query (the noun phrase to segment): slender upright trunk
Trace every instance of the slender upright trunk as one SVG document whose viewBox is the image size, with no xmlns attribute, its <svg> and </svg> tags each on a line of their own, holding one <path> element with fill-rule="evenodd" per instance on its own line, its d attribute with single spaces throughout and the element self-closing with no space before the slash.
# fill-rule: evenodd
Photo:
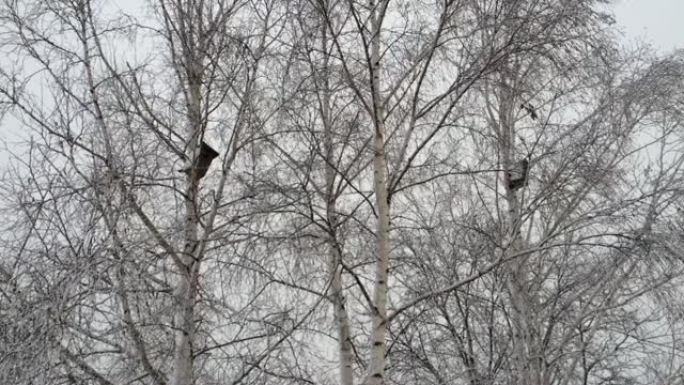
<svg viewBox="0 0 684 385">
<path fill-rule="evenodd" d="M 175 332 L 175 348 L 173 373 L 171 385 L 189 385 L 193 383 L 193 350 L 192 345 L 194 338 L 194 309 L 197 290 L 196 279 L 197 281 L 197 263 L 190 263 L 184 271 L 180 271 L 178 283 L 174 294 L 175 308 L 174 322 Z"/>
<path fill-rule="evenodd" d="M 195 307 L 201 257 L 199 245 L 199 211 L 198 202 L 199 180 L 196 175 L 200 170 L 196 167 L 191 167 L 191 172 L 187 173 L 186 180 L 184 235 L 185 242 L 178 266 L 178 281 L 174 296 L 175 312 L 174 316 L 175 342 L 174 366 L 171 385 L 191 385 L 193 381 L 193 344 L 195 332 Z M 192 46 L 186 46 L 184 51 L 187 81 L 187 124 L 189 143 L 187 153 L 187 157 L 193 161 L 198 158 L 202 136 L 201 83 L 201 64 Z"/>
<path fill-rule="evenodd" d="M 199 219 L 197 211 L 198 182 L 191 179 L 196 171 L 194 168 L 188 175 L 185 206 L 185 242 L 183 253 L 180 257 L 181 261 L 177 266 L 178 280 L 174 295 L 175 312 L 174 316 L 175 340 L 175 352 L 172 385 L 192 385 L 193 359 L 192 346 L 195 332 L 194 319 L 194 314 L 200 261 L 201 257 L 195 254 L 199 247 L 198 231 Z"/>
<path fill-rule="evenodd" d="M 529 257 L 520 257 L 509 264 L 509 272 L 506 284 L 510 293 L 513 310 L 511 314 L 514 334 L 513 339 L 513 354 L 514 384 L 519 385 L 541 385 L 541 369 L 537 361 L 535 334 L 536 325 L 534 319 L 535 307 L 530 285 Z M 501 159 L 504 170 L 511 170 L 516 166 L 515 138 L 513 117 L 516 104 L 515 99 L 516 95 L 511 84 L 504 84 L 501 93 L 499 108 L 499 134 Z M 516 254 L 524 250 L 524 243 L 521 237 L 520 230 L 522 217 L 519 202 L 518 191 L 510 187 L 507 173 L 505 173 L 504 182 L 506 192 L 505 196 L 508 208 L 508 225 L 510 241 L 507 253 Z"/>
<path fill-rule="evenodd" d="M 329 228 L 329 245 L 331 284 L 331 296 L 333 300 L 334 312 L 338 335 L 338 340 L 340 375 L 340 385 L 353 385 L 353 355 L 351 343 L 350 326 L 347 311 L 345 307 L 345 300 L 342 281 L 342 253 L 341 246 L 337 238 L 338 217 L 337 212 L 337 198 L 335 188 L 336 171 L 333 165 L 334 157 L 333 129 L 330 110 L 331 106 L 329 80 L 330 76 L 327 38 L 327 23 L 323 19 L 322 26 L 322 43 L 323 61 L 322 80 L 324 88 L 321 109 L 322 119 L 324 127 L 324 144 L 325 152 L 326 212 Z"/>
<path fill-rule="evenodd" d="M 341 274 L 342 270 L 341 259 L 342 256 L 338 245 L 330 244 L 330 251 L 332 259 L 331 264 L 332 281 L 331 285 L 336 324 L 337 325 L 340 369 L 340 385 L 353 385 L 353 357 L 351 343 L 351 339 L 348 315 L 345 305 L 345 298 L 342 289 L 342 283 Z"/>
<path fill-rule="evenodd" d="M 373 304 L 372 315 L 371 354 L 366 381 L 367 385 L 384 385 L 387 323 L 387 303 L 389 259 L 389 208 L 387 179 L 388 174 L 385 150 L 385 113 L 383 105 L 384 101 L 380 90 L 381 82 L 380 76 L 381 68 L 380 58 L 381 26 L 388 0 L 380 0 L 377 5 L 371 0 L 369 3 L 372 10 L 371 21 L 371 51 L 370 55 L 372 104 L 375 133 L 374 138 L 374 188 L 378 218 L 376 231 L 377 241 L 377 248 Z"/>
</svg>

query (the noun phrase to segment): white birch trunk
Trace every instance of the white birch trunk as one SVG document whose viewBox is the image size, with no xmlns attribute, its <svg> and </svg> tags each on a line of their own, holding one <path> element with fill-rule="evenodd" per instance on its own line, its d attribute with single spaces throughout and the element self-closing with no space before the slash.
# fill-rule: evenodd
<svg viewBox="0 0 684 385">
<path fill-rule="evenodd" d="M 380 74 L 381 70 L 380 57 L 381 27 L 387 4 L 386 0 L 379 1 L 377 5 L 371 0 L 369 3 L 372 10 L 371 21 L 371 52 L 370 56 L 372 104 L 375 133 L 374 138 L 374 186 L 377 214 L 377 251 L 372 315 L 371 354 L 366 381 L 368 385 L 384 385 L 387 323 L 387 306 L 388 284 L 389 254 L 389 209 L 387 181 L 388 174 L 384 143 L 385 143 L 385 114 L 383 106 L 383 100 L 380 88 L 381 84 Z"/>
<path fill-rule="evenodd" d="M 197 289 L 200 256 L 196 255 L 199 246 L 198 231 L 199 219 L 197 215 L 197 202 L 198 184 L 192 180 L 196 171 L 194 168 L 188 175 L 186 194 L 185 211 L 186 216 L 185 223 L 185 245 L 178 266 L 178 281 L 174 295 L 175 315 L 174 313 L 175 345 L 174 365 L 171 385 L 192 385 L 193 361 L 192 345 L 194 338 L 194 312 Z"/>
<path fill-rule="evenodd" d="M 518 385 L 542 385 L 542 366 L 538 365 L 540 358 L 536 352 L 535 323 L 534 318 L 535 311 L 534 300 L 530 285 L 529 257 L 520 257 L 509 264 L 508 278 L 506 283 L 510 294 L 513 310 L 511 314 L 514 334 L 513 339 L 513 357 L 514 383 Z M 512 170 L 516 163 L 514 121 L 513 117 L 516 104 L 514 87 L 512 79 L 510 84 L 503 84 L 499 105 L 499 127 L 500 149 L 502 164 L 506 171 L 504 175 L 505 195 L 508 208 L 508 226 L 511 239 L 508 251 L 511 255 L 520 253 L 525 247 L 520 232 L 522 218 L 517 191 L 523 191 L 523 189 L 515 190 L 509 187 L 508 170 Z"/>
<path fill-rule="evenodd" d="M 186 190 L 184 234 L 185 242 L 183 252 L 177 265 L 178 273 L 178 281 L 174 296 L 175 311 L 174 316 L 175 340 L 174 365 L 171 385 L 191 385 L 193 381 L 193 344 L 195 332 L 194 314 L 197 291 L 198 277 L 201 257 L 200 253 L 198 232 L 199 222 L 198 194 L 199 188 L 199 181 L 195 174 L 199 171 L 197 167 L 191 167 L 191 171 L 186 175 Z M 202 139 L 201 124 L 201 96 L 200 67 L 194 54 L 188 52 L 193 47 L 186 47 L 185 58 L 188 87 L 188 132 L 189 143 L 187 156 L 192 162 L 199 155 L 200 145 Z"/>
<path fill-rule="evenodd" d="M 341 274 L 342 270 L 341 259 L 341 254 L 337 245 L 330 245 L 332 261 L 331 266 L 333 276 L 331 285 L 338 336 L 338 343 L 340 367 L 340 385 L 353 385 L 354 381 L 353 376 L 353 359 L 349 321 L 347 311 L 345 305 L 345 297 L 342 288 L 342 283 Z"/>
<path fill-rule="evenodd" d="M 323 102 L 321 108 L 322 119 L 324 127 L 324 140 L 326 163 L 325 171 L 326 193 L 326 212 L 330 233 L 329 245 L 331 284 L 331 296 L 333 300 L 334 314 L 338 337 L 340 380 L 340 385 L 353 385 L 353 359 L 349 320 L 345 304 L 345 297 L 343 292 L 342 275 L 342 252 L 337 237 L 338 218 L 337 213 L 337 198 L 334 190 L 336 171 L 333 166 L 334 158 L 333 128 L 330 113 L 331 106 L 329 81 L 330 77 L 327 38 L 327 24 L 323 19 L 322 36 L 322 51 L 324 55 L 323 64 Z"/>
</svg>

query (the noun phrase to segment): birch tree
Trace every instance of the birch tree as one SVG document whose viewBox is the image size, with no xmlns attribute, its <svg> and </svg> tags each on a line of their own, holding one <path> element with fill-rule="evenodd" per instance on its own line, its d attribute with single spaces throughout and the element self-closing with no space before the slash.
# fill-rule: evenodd
<svg viewBox="0 0 684 385">
<path fill-rule="evenodd" d="M 407 311 L 398 330 L 396 351 L 403 358 L 399 372 L 423 383 L 599 383 L 603 381 L 647 383 L 651 381 L 626 372 L 624 367 L 639 367 L 638 373 L 648 372 L 640 360 L 645 354 L 665 354 L 646 347 L 660 338 L 649 328 L 662 328 L 663 316 L 640 310 L 660 288 L 676 286 L 682 269 L 668 236 L 648 245 L 639 240 L 658 223 L 662 232 L 674 213 L 671 205 L 678 189 L 680 155 L 668 157 L 668 188 L 653 182 L 650 167 L 663 168 L 652 163 L 665 148 L 675 149 L 681 140 L 659 120 L 665 114 L 678 121 L 679 98 L 670 92 L 680 80 L 678 59 L 670 57 L 650 62 L 650 58 L 618 56 L 613 48 L 595 52 L 596 44 L 591 44 L 591 50 L 576 56 L 578 74 L 568 76 L 567 67 L 557 74 L 552 63 L 536 66 L 534 57 L 513 58 L 483 89 L 489 101 L 481 113 L 486 123 L 461 140 L 476 149 L 473 159 L 465 150 L 468 164 L 444 182 L 429 183 L 413 200 L 416 223 L 411 231 L 403 231 L 406 253 L 419 277 L 409 291 L 434 294 L 420 297 L 430 302 Z M 511 188 L 507 174 L 516 160 L 530 157 L 529 183 L 521 188 Z M 648 211 L 655 201 L 662 203 L 662 210 Z M 447 354 L 457 359 L 455 364 L 439 359 Z M 534 118 L 526 107 L 536 105 Z M 452 198 L 461 195 L 471 196 L 466 201 Z M 486 270 L 491 274 L 473 281 Z M 572 60 L 557 61 L 573 67 Z M 431 255 L 426 262 L 417 256 Z M 446 284 L 454 276 L 457 284 Z"/>
<path fill-rule="evenodd" d="M 269 282 L 239 278 L 257 249 L 244 237 L 265 223 L 249 215 L 258 208 L 247 199 L 258 194 L 235 165 L 251 162 L 255 157 L 241 151 L 253 141 L 260 125 L 266 124 L 272 104 L 267 94 L 255 92 L 268 84 L 258 80 L 278 30 L 282 9 L 278 3 L 249 4 L 241 1 L 197 2 L 152 2 L 146 10 L 149 19 L 133 20 L 121 10 L 90 1 L 5 3 L 2 8 L 4 34 L 3 49 L 9 64 L 3 68 L 0 92 L 19 123 L 33 131 L 26 163 L 16 165 L 17 172 L 32 175 L 27 183 L 7 184 L 8 207 L 18 207 L 14 218 L 26 228 L 9 243 L 21 248 L 3 279 L 13 289 L 11 300 L 19 308 L 30 306 L 34 295 L 43 303 L 36 331 L 44 334 L 46 381 L 97 382 L 103 384 L 131 382 L 186 384 L 229 377 L 236 383 L 262 374 L 266 359 L 286 340 L 297 324 L 278 321 L 279 329 L 268 325 L 269 314 L 279 314 L 267 289 Z M 12 381 L 31 381 L 30 370 L 12 371 Z M 219 157 L 208 166 L 203 159 L 208 144 Z M 307 310 L 290 314 L 298 322 L 307 317 Z M 227 295 L 232 289 L 245 294 Z"/>
</svg>

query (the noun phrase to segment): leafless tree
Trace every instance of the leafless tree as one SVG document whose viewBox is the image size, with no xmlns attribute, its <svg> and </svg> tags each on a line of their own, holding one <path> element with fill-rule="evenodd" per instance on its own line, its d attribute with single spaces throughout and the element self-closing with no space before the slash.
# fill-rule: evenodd
<svg viewBox="0 0 684 385">
<path fill-rule="evenodd" d="M 259 194 L 244 171 L 259 159 L 248 151 L 275 110 L 264 72 L 272 62 L 286 4 L 275 2 L 254 3 L 239 1 L 149 3 L 145 18 L 133 19 L 121 10 L 88 1 L 6 2 L 1 10 L 6 39 L 2 48 L 10 65 L 3 67 L 0 93 L 21 122 L 40 138 L 32 140 L 26 163 L 16 165 L 17 174 L 31 176 L 7 184 L 8 207 L 17 207 L 13 218 L 25 227 L 7 246 L 15 256 L 5 271 L 9 301 L 24 310 L 36 295 L 44 305 L 33 312 L 44 312 L 36 322 L 11 336 L 12 341 L 33 328 L 45 336 L 47 382 L 69 382 L 187 384 L 200 380 L 211 384 L 228 377 L 237 384 L 257 376 L 277 376 L 277 371 L 264 369 L 265 362 L 311 313 L 304 305 L 289 313 L 280 308 L 270 281 L 254 278 L 249 269 L 267 250 L 251 236 L 269 221 L 256 215 L 264 208 L 254 200 Z M 29 381 L 32 370 L 21 370 L 26 378 L 9 371 L 8 382 Z M 8 365 L 23 362 L 18 354 Z M 45 104 L 40 96 L 46 93 L 51 96 Z M 16 322 L 34 317 L 29 312 Z"/>
<path fill-rule="evenodd" d="M 627 52 L 613 43 L 610 17 L 596 10 L 596 1 L 464 0 L 417 1 L 287 0 L 152 1 L 136 9 L 88 0 L 6 1 L 0 7 L 0 117 L 23 130 L 1 182 L 5 220 L 0 246 L 7 257 L 0 262 L 0 381 L 21 384 L 260 384 L 535 384 L 678 383 L 681 359 L 682 204 L 682 58 L 676 55 L 658 58 L 647 51 Z"/>
</svg>

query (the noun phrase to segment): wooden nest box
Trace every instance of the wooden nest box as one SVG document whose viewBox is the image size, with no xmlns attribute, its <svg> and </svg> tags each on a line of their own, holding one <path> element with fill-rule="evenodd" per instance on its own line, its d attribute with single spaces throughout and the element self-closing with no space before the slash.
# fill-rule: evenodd
<svg viewBox="0 0 684 385">
<path fill-rule="evenodd" d="M 516 190 L 522 187 L 527 185 L 528 179 L 529 163 L 528 159 L 522 159 L 514 164 L 507 172 L 507 176 L 508 188 L 512 190 Z"/>
<path fill-rule="evenodd" d="M 219 153 L 206 143 L 207 142 L 202 141 L 200 151 L 197 157 L 193 162 L 191 167 L 181 170 L 181 172 L 194 175 L 193 182 L 197 182 L 205 176 L 213 160 L 214 159 L 219 156 Z M 194 171 L 194 174 L 191 172 Z"/>
</svg>

